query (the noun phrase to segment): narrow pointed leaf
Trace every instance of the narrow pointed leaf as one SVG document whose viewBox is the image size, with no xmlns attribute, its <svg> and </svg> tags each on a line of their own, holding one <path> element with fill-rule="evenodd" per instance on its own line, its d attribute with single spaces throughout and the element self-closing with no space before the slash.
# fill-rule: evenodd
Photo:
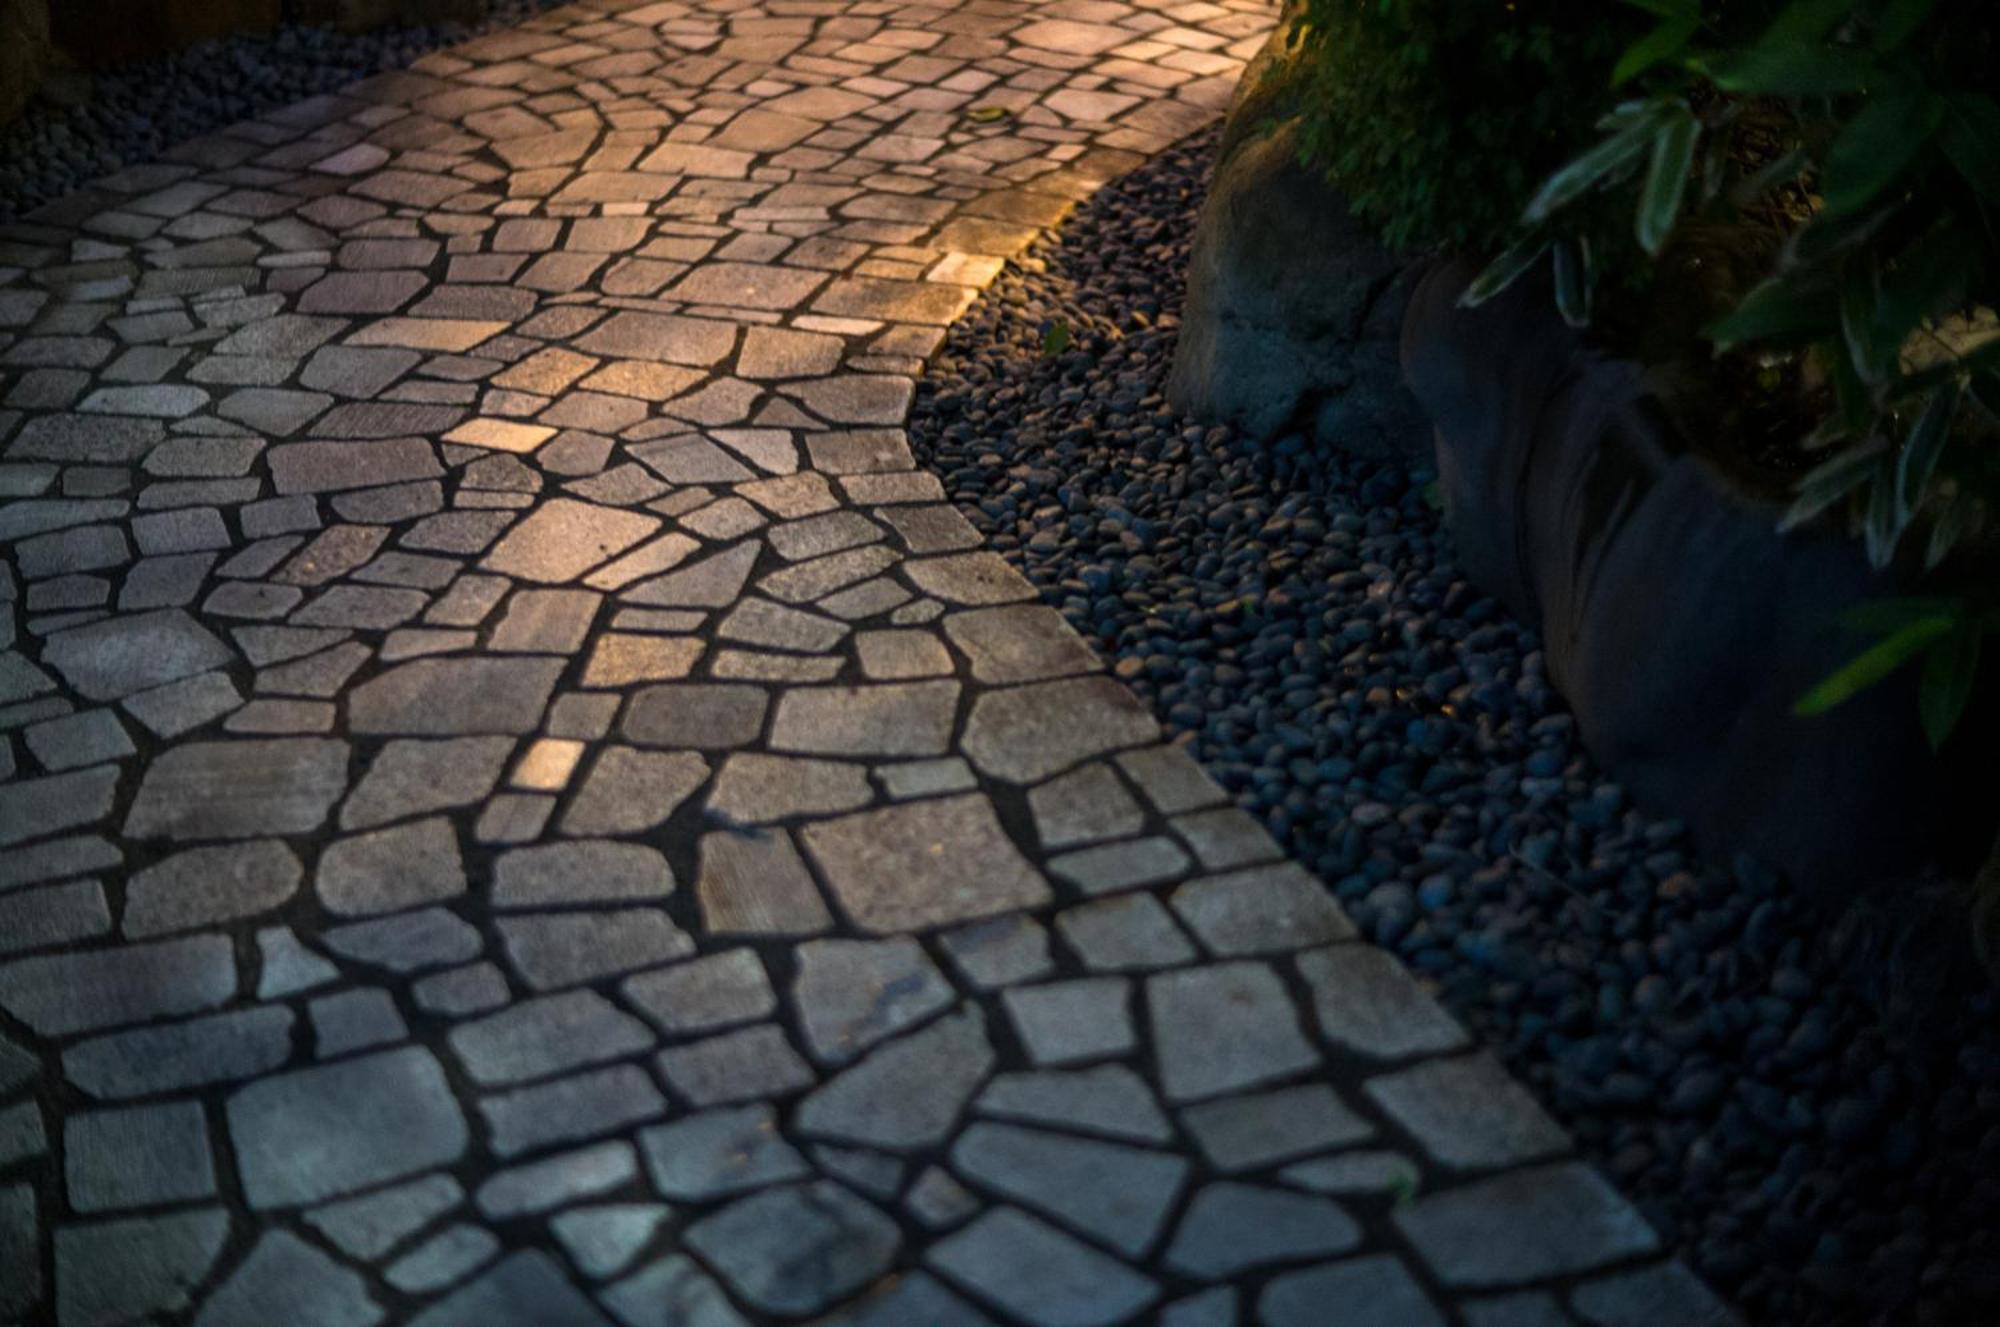
<svg viewBox="0 0 2000 1327">
<path fill-rule="evenodd" d="M 1886 635 L 1925 619 L 1957 615 L 1960 606 L 1957 600 L 1940 596 L 1902 596 L 1864 600 L 1852 605 L 1840 614 L 1838 621 L 1846 629 L 1876 636 Z"/>
<path fill-rule="evenodd" d="M 1582 196 L 1615 172 L 1636 160 L 1645 149 L 1657 117 L 1655 112 L 1637 118 L 1550 176 L 1529 202 L 1522 217 L 1527 224 L 1537 225 Z"/>
<path fill-rule="evenodd" d="M 1944 562 L 1970 528 L 1974 504 L 1965 494 L 1956 494 L 1943 508 L 1931 530 L 1926 549 L 1925 570 L 1934 570 Z"/>
<path fill-rule="evenodd" d="M 1707 71 L 1714 82 L 1725 91 L 1753 95 L 1792 96 L 1835 96 L 1858 91 L 1867 85 L 1877 69 L 1872 57 L 1860 51 L 1798 44 L 1772 46 L 1762 45 L 1711 64 Z"/>
<path fill-rule="evenodd" d="M 1873 18 L 1872 41 L 1877 50 L 1886 52 L 1896 50 L 1909 39 L 1930 15 L 1936 4 L 1936 0 L 1886 0 L 1878 8 Z"/>
<path fill-rule="evenodd" d="M 1941 748 L 1959 722 L 1973 693 L 1982 651 L 1982 634 L 1970 623 L 1963 624 L 1931 646 L 1927 655 L 1919 689 L 1919 708 L 1924 730 L 1933 750 Z"/>
<path fill-rule="evenodd" d="M 1666 19 L 1623 53 L 1612 74 L 1612 87 L 1619 87 L 1660 64 L 1677 56 L 1684 50 L 1699 28 L 1701 20 L 1699 11 L 1689 11 Z"/>
<path fill-rule="evenodd" d="M 1642 194 L 1638 216 L 1638 240 L 1648 254 L 1658 255 L 1679 218 L 1700 131 L 1699 121 L 1689 112 L 1684 110 L 1658 131 L 1654 143 L 1648 175 Z"/>
<path fill-rule="evenodd" d="M 1860 487 L 1875 471 L 1886 445 L 1880 438 L 1872 438 L 1865 444 L 1823 463 L 1805 476 L 1798 485 L 1796 499 L 1783 515 L 1777 527 L 1779 534 L 1788 533 L 1812 520 Z"/>
<path fill-rule="evenodd" d="M 1794 716 L 1812 717 L 1826 712 L 1880 681 L 1953 629 L 1954 617 L 1939 615 L 1914 622 L 1896 631 L 1848 662 L 1806 693 L 1793 706 Z"/>
<path fill-rule="evenodd" d="M 1537 234 L 1523 239 L 1503 252 L 1478 274 L 1461 295 L 1458 302 L 1461 307 L 1476 307 L 1501 293 L 1533 267 L 1551 245 L 1547 235 Z"/>
<path fill-rule="evenodd" d="M 1589 326 L 1591 317 L 1593 276 L 1588 245 L 1581 237 L 1571 237 L 1558 242 L 1555 248 L 1555 295 L 1558 311 L 1571 327 L 1581 329 Z"/>
<path fill-rule="evenodd" d="M 1824 40 L 1854 9 L 1856 0 L 1795 0 L 1773 20 L 1759 39 L 1759 46 L 1790 46 Z"/>
<path fill-rule="evenodd" d="M 1871 565 L 1879 569 L 1887 568 L 1893 560 L 1896 548 L 1908 523 L 1897 502 L 1895 468 L 1891 458 L 1883 457 L 1871 478 L 1864 534 L 1866 551 Z"/>
<path fill-rule="evenodd" d="M 1905 523 L 1914 515 L 1949 440 L 1951 427 L 1960 405 L 1960 388 L 1956 382 L 1948 382 L 1931 393 L 1898 459 L 1896 489 L 1899 516 Z"/>
<path fill-rule="evenodd" d="M 1978 94 L 1967 94 L 1952 98 L 1940 135 L 1941 145 L 1947 157 L 1966 181 L 1988 200 L 2000 203 L 2000 106 L 1990 97 Z"/>
<path fill-rule="evenodd" d="M 1829 285 L 1803 286 L 1782 277 L 1769 280 L 1752 289 L 1733 311 L 1707 329 L 1706 335 L 1724 350 L 1746 342 L 1804 334 L 1819 335 L 1839 322 L 1839 297 Z"/>
<path fill-rule="evenodd" d="M 1946 116 L 1946 101 L 1918 83 L 1896 85 L 1869 100 L 1829 148 L 1824 173 L 1824 207 L 1829 216 L 1847 216 L 1865 208 L 1892 186 L 1924 149 Z"/>
</svg>

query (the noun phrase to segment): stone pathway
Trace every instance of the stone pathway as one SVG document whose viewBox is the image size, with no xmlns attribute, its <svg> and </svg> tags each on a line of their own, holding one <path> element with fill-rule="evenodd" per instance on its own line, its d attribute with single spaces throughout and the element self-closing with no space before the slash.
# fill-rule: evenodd
<svg viewBox="0 0 2000 1327">
<path fill-rule="evenodd" d="M 0 1319 L 89 1327 L 138 1322 L 703 1327 L 799 1320 L 871 1327 L 1645 1325 L 1728 1320 L 1536 1105 L 1210 781 L 915 467 L 899 427 L 924 359 L 997 268 L 1101 183 L 1217 116 L 1273 18 L 1263 1 L 587 0 L 522 27 L 185 147 L 0 234 L 0 1261 Z"/>
</svg>

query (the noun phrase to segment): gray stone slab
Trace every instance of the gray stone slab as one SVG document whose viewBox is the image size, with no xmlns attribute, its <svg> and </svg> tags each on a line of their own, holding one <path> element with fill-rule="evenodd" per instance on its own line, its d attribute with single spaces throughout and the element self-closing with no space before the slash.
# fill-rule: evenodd
<svg viewBox="0 0 2000 1327">
<path fill-rule="evenodd" d="M 668 860 L 654 847 L 606 839 L 537 845 L 503 852 L 495 861 L 490 899 L 495 908 L 507 909 L 606 902 L 664 901 L 677 886 Z"/>
<path fill-rule="evenodd" d="M 536 730 L 564 664 L 558 659 L 521 657 L 418 659 L 390 669 L 355 688 L 348 697 L 349 723 L 355 733 L 419 736 L 451 736 L 475 734 L 524 734 Z"/>
<path fill-rule="evenodd" d="M 514 1252 L 471 1281 L 408 1320 L 411 1327 L 527 1327 L 531 1324 L 561 1324 L 565 1327 L 612 1327 L 611 1323 L 568 1280 L 552 1257 L 539 1249 Z"/>
<path fill-rule="evenodd" d="M 798 970 L 790 994 L 810 1053 L 823 1064 L 836 1065 L 850 1061 L 867 1048 L 952 1005 L 957 996 L 914 939 L 901 937 L 879 941 L 817 940 L 797 946 L 794 952 Z"/>
<path fill-rule="evenodd" d="M 975 1102 L 975 1111 L 986 1116 L 1050 1125 L 1070 1130 L 1153 1144 L 1165 1144 L 1173 1138 L 1173 1129 L 1144 1080 L 1123 1065 L 1103 1065 L 1076 1071 L 1053 1070 L 1000 1074 L 989 1084 Z"/>
<path fill-rule="evenodd" d="M 950 613 L 943 620 L 944 633 L 969 662 L 973 676 L 981 682 L 998 685 L 1038 681 L 1098 670 L 1103 666 L 1093 651 L 1055 609 L 1044 606 L 1023 604 Z"/>
<path fill-rule="evenodd" d="M 676 1201 L 702 1202 L 809 1175 L 810 1169 L 803 1157 L 780 1135 L 776 1114 L 769 1105 L 758 1105 L 707 1111 L 641 1132 L 640 1141 L 649 1175 L 661 1195 Z"/>
<path fill-rule="evenodd" d="M 232 948 L 224 936 L 204 935 L 156 943 L 27 958 L 0 965 L 0 1008 L 44 1037 L 61 1037 L 160 1018 L 200 1012 L 224 1003 L 236 993 L 238 980 Z"/>
<path fill-rule="evenodd" d="M 65 1079 L 102 1100 L 141 1096 L 248 1078 L 283 1064 L 291 1054 L 292 1011 L 279 1005 L 240 1010 L 98 1037 L 72 1045 L 62 1054 Z"/>
<path fill-rule="evenodd" d="M 809 1086 L 815 1081 L 811 1068 L 792 1046 L 782 1029 L 772 1024 L 761 1024 L 664 1049 L 658 1057 L 659 1068 L 674 1092 L 698 1107 L 789 1095 Z"/>
<path fill-rule="evenodd" d="M 1151 741 L 1158 736 L 1158 725 L 1137 699 L 1122 685 L 1106 677 L 1086 677 L 1037 684 L 982 694 L 973 706 L 962 741 L 964 752 L 982 772 L 1013 783 L 1036 783 L 1095 756 Z"/>
<path fill-rule="evenodd" d="M 1447 1285 L 1473 1287 L 1509 1286 L 1578 1273 L 1657 1250 L 1660 1241 L 1646 1221 L 1591 1168 L 1575 1161 L 1515 1171 L 1470 1185 L 1434 1192 L 1394 1211 L 1394 1223 L 1435 1275 Z"/>
<path fill-rule="evenodd" d="M 372 1327 L 386 1316 L 360 1276 L 283 1229 L 265 1232 L 248 1256 L 209 1297 L 193 1320 L 197 1327 L 263 1327 L 277 1320 L 306 1327 Z"/>
<path fill-rule="evenodd" d="M 1296 1014 L 1277 974 L 1259 963 L 1233 962 L 1160 974 L 1147 979 L 1146 992 L 1161 1089 L 1170 1101 L 1185 1102 L 1253 1086 L 1318 1065 L 1320 1057 L 1301 1032 Z"/>
<path fill-rule="evenodd" d="M 881 933 L 917 930 L 1038 905 L 1050 898 L 1047 883 L 1007 837 L 985 796 L 971 794 L 921 801 L 811 824 L 800 837 L 828 880 L 843 911 L 865 932 Z"/>
<path fill-rule="evenodd" d="M 1041 1066 L 1070 1064 L 1126 1054 L 1136 1048 L 1137 1040 L 1130 1015 L 1131 981 L 1105 977 L 1008 988 L 1002 994 L 1002 1003 L 1032 1062 Z"/>
<path fill-rule="evenodd" d="M 824 688 L 796 687 L 780 693 L 769 742 L 773 750 L 814 755 L 921 757 L 946 755 L 951 741 L 960 686 L 952 680 Z"/>
<path fill-rule="evenodd" d="M 695 942 L 656 908 L 624 908 L 580 913 L 522 913 L 500 918 L 496 924 L 511 964 L 531 988 L 539 990 L 592 981 L 693 954 Z"/>
<path fill-rule="evenodd" d="M 750 1306 L 769 1312 L 798 1316 L 823 1309 L 861 1288 L 890 1267 L 902 1240 L 896 1223 L 863 1200 L 835 1184 L 824 1182 L 773 1189 L 743 1199 L 689 1227 L 684 1239 Z"/>
<path fill-rule="evenodd" d="M 457 1208 L 465 1196 L 456 1181 L 443 1174 L 433 1174 L 361 1196 L 329 1203 L 306 1212 L 303 1220 L 354 1258 L 370 1261 L 377 1259 L 445 1213 Z"/>
<path fill-rule="evenodd" d="M 230 1096 L 225 1110 L 246 1200 L 255 1209 L 307 1204 L 458 1160 L 469 1140 L 469 1131 L 436 1059 L 422 1048 L 406 1047 L 260 1080 Z"/>
<path fill-rule="evenodd" d="M 1675 1261 L 1586 1282 L 1572 1290 L 1569 1303 L 1578 1315 L 1593 1327 L 1640 1327 L 1669 1322 L 1687 1327 L 1740 1327 L 1742 1319 L 1680 1262 Z"/>
<path fill-rule="evenodd" d="M 630 977 L 620 987 L 621 996 L 668 1033 L 685 1035 L 767 1017 L 776 1008 L 776 996 L 756 951 L 744 946 Z"/>
<path fill-rule="evenodd" d="M 78 1212 L 92 1213 L 197 1200 L 215 1195 L 216 1183 L 205 1116 L 199 1103 L 183 1101 L 111 1110 L 87 1111 L 70 1115 L 64 1122 L 64 1178 L 70 1206 Z"/>
<path fill-rule="evenodd" d="M 951 1167 L 967 1181 L 1032 1208 L 1132 1259 L 1141 1258 L 1157 1239 L 1189 1173 L 1188 1162 L 1170 1154 L 1114 1143 L 1085 1140 L 1013 1125 L 980 1123 L 967 1128 L 951 1148 Z"/>
<path fill-rule="evenodd" d="M 1225 1173 L 1237 1173 L 1363 1141 L 1374 1135 L 1374 1127 L 1344 1104 L 1330 1084 L 1314 1083 L 1269 1092 L 1200 1103 L 1181 1112 L 1181 1121 L 1215 1170 Z"/>
<path fill-rule="evenodd" d="M 403 818 L 474 804 L 493 790 L 515 744 L 504 737 L 470 737 L 453 739 L 390 741 L 378 752 L 340 809 L 340 824 L 347 830 L 365 830 Z"/>
<path fill-rule="evenodd" d="M 525 1081 L 608 1060 L 624 1058 L 650 1048 L 655 1039 L 642 1023 L 592 991 L 572 991 L 525 1000 L 480 1020 L 459 1025 L 448 1035 L 449 1046 L 475 1081 L 489 1086 Z"/>
<path fill-rule="evenodd" d="M 322 850 L 315 875 L 315 891 L 328 910 L 340 916 L 364 916 L 400 911 L 454 897 L 466 890 L 465 869 L 454 828 L 445 817 L 434 817 L 405 825 L 371 831 L 338 839 Z"/>
<path fill-rule="evenodd" d="M 685 1254 L 673 1253 L 656 1260 L 643 1269 L 605 1289 L 601 1299 L 625 1327 L 751 1327 L 750 1320 L 738 1313 L 719 1284 Z"/>
<path fill-rule="evenodd" d="M 1259 1321 L 1269 1327 L 1323 1327 L 1328 1304 L 1341 1305 L 1343 1323 L 1353 1323 L 1355 1327 L 1445 1327 L 1446 1321 L 1441 1311 L 1394 1255 L 1381 1254 L 1335 1262 L 1277 1277 L 1265 1287 L 1258 1300 Z"/>
<path fill-rule="evenodd" d="M 1296 967 L 1313 992 L 1313 1006 L 1322 1035 L 1334 1045 L 1384 1059 L 1454 1050 L 1469 1043 L 1465 1032 L 1418 984 L 1392 955 L 1368 946 L 1351 944 L 1310 951 L 1296 957 Z"/>
<path fill-rule="evenodd" d="M 51 635 L 43 647 L 42 660 L 82 695 L 94 700 L 112 700 L 199 674 L 233 661 L 235 654 L 219 639 L 180 609 L 164 609 L 153 612 L 115 618 Z"/>
<path fill-rule="evenodd" d="M 1158 1285 L 1118 1261 L 1014 1208 L 995 1209 L 963 1230 L 932 1245 L 925 1262 L 934 1271 L 1035 1327 L 1106 1327 L 1126 1321 L 1158 1299 Z"/>
<path fill-rule="evenodd" d="M 1401 1128 L 1415 1138 L 1435 1161 L 1459 1169 L 1490 1169 L 1544 1158 L 1570 1149 L 1568 1135 L 1489 1053 L 1462 1057 L 1430 1060 L 1395 1073 L 1378 1075 L 1364 1083 L 1364 1092 Z"/>
<path fill-rule="evenodd" d="M 627 1129 L 633 1124 L 659 1118 L 669 1110 L 665 1099 L 644 1072 L 626 1064 L 479 1098 L 478 1106 L 486 1121 L 491 1148 L 498 1156 L 509 1157 L 556 1143 L 566 1143 Z"/>
<path fill-rule="evenodd" d="M 320 738 L 281 738 L 277 739 L 189 743 L 169 749 L 148 766 L 125 823 L 125 833 L 134 838 L 166 837 L 184 840 L 214 838 L 243 839 L 306 833 L 318 828 L 347 786 L 348 745 L 343 741 Z"/>
<path fill-rule="evenodd" d="M 795 1128 L 807 1135 L 903 1152 L 934 1146 L 948 1137 L 965 1106 L 989 1074 L 996 1059 L 979 1008 L 971 1006 L 879 1047 L 806 1097 L 795 1114 Z"/>
<path fill-rule="evenodd" d="M 63 1224 L 54 1231 L 56 1282 L 56 1319 L 65 1327 L 111 1327 L 144 1319 L 151 1314 L 175 1314 L 188 1307 L 193 1289 L 203 1281 L 221 1253 L 229 1233 L 229 1216 L 219 1208 L 202 1208 L 182 1212 L 84 1224 Z M 4 1264 L 11 1267 L 36 1265 L 10 1256 Z M 0 1190 L 0 1194 L 29 1193 L 25 1186 Z"/>
<path fill-rule="evenodd" d="M 1205 1186 L 1192 1200 L 1165 1255 L 1165 1265 L 1177 1273 L 1203 1282 L 1235 1277 L 1257 1267 L 1352 1251 L 1363 1243 L 1363 1229 L 1333 1200 L 1320 1196 L 1224 1181 Z"/>
</svg>

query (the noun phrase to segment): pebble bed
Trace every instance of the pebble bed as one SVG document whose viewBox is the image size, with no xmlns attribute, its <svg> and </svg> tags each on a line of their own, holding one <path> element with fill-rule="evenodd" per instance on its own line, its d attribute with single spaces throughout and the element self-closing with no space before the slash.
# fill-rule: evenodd
<svg viewBox="0 0 2000 1327">
<path fill-rule="evenodd" d="M 513 26 L 565 0 L 488 0 L 488 10 L 477 24 L 455 22 L 391 27 L 352 35 L 327 27 L 287 24 L 272 31 L 198 43 L 182 51 L 88 76 L 59 74 L 15 121 L 0 127 L 0 223 L 12 221 L 126 165 L 153 160 L 170 147 L 266 111 L 331 91 L 376 73 L 405 67 L 427 52 L 491 30 Z"/>
<path fill-rule="evenodd" d="M 1399 954 L 1526 1079 L 1686 1257 L 1757 1324 L 1975 1324 L 2000 1319 L 2000 1044 L 1991 992 L 1931 997 L 1922 1019 L 1884 1018 L 1852 955 L 1828 943 L 1829 919 L 1756 864 L 1698 861 L 1677 824 L 1636 808 L 1583 751 L 1563 702 L 1547 682 L 1536 638 L 1461 574 L 1417 468 L 1353 460 L 1293 438 L 1263 446 L 1176 414 L 1164 403 L 1191 232 L 1213 155 L 1211 134 L 1103 190 L 1048 243 L 1008 270 L 954 330 L 917 397 L 912 443 L 977 525 L 1114 664 L 1231 791 L 1332 887 L 1368 936 Z"/>
</svg>

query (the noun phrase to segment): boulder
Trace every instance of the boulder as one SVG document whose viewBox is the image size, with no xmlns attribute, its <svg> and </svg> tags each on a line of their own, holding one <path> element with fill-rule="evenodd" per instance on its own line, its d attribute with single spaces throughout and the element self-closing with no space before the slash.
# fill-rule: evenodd
<svg viewBox="0 0 2000 1327">
<path fill-rule="evenodd" d="M 1416 272 L 1408 258 L 1386 251 L 1370 228 L 1354 219 L 1323 173 L 1300 163 L 1288 21 L 1282 24 L 1244 75 L 1224 128 L 1215 174 L 1193 240 L 1179 341 L 1167 393 L 1177 409 L 1233 424 L 1250 437 L 1269 440 L 1298 431 L 1325 445 L 1368 454 L 1401 454 L 1422 441 L 1426 427 L 1399 379 L 1396 354 L 1402 314 Z"/>
<path fill-rule="evenodd" d="M 38 88 L 50 51 L 48 0 L 0 0 L 0 124 L 5 124 L 17 114 Z"/>
<path fill-rule="evenodd" d="M 1440 265 L 1421 281 L 1409 306 L 1401 353 L 1408 383 L 1433 423 L 1440 492 L 1465 571 L 1542 634 L 1549 678 L 1572 705 L 1585 746 L 1647 807 L 1683 818 L 1707 853 L 1748 852 L 1813 890 L 1841 895 L 1910 877 L 1928 863 L 1969 872 L 1993 842 L 1990 782 L 1974 753 L 1994 749 L 1993 705 L 1974 710 L 1941 756 L 1930 751 L 1918 724 L 1915 669 L 1907 669 L 1816 719 L 1793 716 L 1796 699 L 1871 643 L 1837 621 L 1857 601 L 1909 592 L 1895 573 L 1871 569 L 1858 542 L 1832 530 L 1777 534 L 1779 507 L 1750 495 L 1685 444 L 1639 366 L 1599 356 L 1555 315 L 1546 281 L 1525 280 L 1478 310 L 1456 306 L 1477 265 L 1460 260 Z"/>
</svg>

